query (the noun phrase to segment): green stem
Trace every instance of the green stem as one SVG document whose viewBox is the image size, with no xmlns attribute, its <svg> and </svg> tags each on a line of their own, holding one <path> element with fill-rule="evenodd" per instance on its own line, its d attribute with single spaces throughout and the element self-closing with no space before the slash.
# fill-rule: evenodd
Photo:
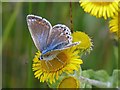
<svg viewBox="0 0 120 90">
<path fill-rule="evenodd" d="M 87 78 L 86 78 L 82 76 L 80 76 L 80 81 L 86 83 L 88 83 L 94 86 L 101 88 L 110 88 L 111 86 L 110 82 L 103 82 L 95 80 L 94 80 Z"/>
</svg>

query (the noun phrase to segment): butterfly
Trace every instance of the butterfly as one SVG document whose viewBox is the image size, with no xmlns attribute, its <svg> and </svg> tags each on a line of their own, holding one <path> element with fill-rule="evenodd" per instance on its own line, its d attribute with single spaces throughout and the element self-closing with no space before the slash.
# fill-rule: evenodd
<svg viewBox="0 0 120 90">
<path fill-rule="evenodd" d="M 54 25 L 53 28 L 50 22 L 44 18 L 40 17 L 41 16 L 31 15 L 27 15 L 27 22 L 29 30 L 30 33 L 35 45 L 37 48 L 41 53 L 40 58 L 38 59 L 43 60 L 44 60 L 48 61 L 53 59 L 62 51 L 71 47 L 79 44 L 81 42 L 76 42 L 72 43 L 72 38 L 70 29 L 65 25 L 61 24 Z"/>
</svg>

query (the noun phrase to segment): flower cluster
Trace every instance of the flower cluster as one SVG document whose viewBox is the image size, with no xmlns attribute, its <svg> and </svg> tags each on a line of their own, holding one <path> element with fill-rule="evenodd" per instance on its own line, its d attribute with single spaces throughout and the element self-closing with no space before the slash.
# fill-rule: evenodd
<svg viewBox="0 0 120 90">
<path fill-rule="evenodd" d="M 81 7 L 83 8 L 85 12 L 90 13 L 92 15 L 98 17 L 96 18 L 100 18 L 103 17 L 104 19 L 111 18 L 112 18 L 109 25 L 110 29 L 110 32 L 115 33 L 116 33 L 118 37 L 120 36 L 118 32 L 118 28 L 119 22 L 118 23 L 119 19 L 118 21 L 120 9 L 119 4 L 120 0 L 115 0 L 109 1 L 105 0 L 107 1 L 101 0 L 97 1 L 99 0 L 80 0 L 80 2 L 79 2 Z"/>
</svg>

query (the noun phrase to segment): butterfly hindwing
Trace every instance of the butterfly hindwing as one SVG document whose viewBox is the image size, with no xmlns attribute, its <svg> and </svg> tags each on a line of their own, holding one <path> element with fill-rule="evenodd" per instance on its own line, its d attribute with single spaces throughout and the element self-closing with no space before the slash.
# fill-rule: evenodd
<svg viewBox="0 0 120 90">
<path fill-rule="evenodd" d="M 68 27 L 64 25 L 60 24 L 58 24 L 54 26 L 53 27 L 51 31 L 51 33 L 48 39 L 48 45 L 47 50 L 49 51 L 58 49 L 62 49 L 63 48 L 69 44 L 72 43 L 72 37 L 70 35 L 71 33 Z"/>
</svg>

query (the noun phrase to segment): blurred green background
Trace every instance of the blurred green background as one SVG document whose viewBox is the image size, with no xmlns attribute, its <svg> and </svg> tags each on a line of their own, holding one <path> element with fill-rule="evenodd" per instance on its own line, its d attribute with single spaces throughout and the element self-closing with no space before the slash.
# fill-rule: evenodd
<svg viewBox="0 0 120 90">
<path fill-rule="evenodd" d="M 32 67 L 32 60 L 34 57 L 35 53 L 37 50 L 33 42 L 28 29 L 26 21 L 26 17 L 28 14 L 32 14 L 41 16 L 45 18 L 50 21 L 52 25 L 54 25 L 60 23 L 64 24 L 71 28 L 70 23 L 70 3 L 68 2 L 64 3 L 46 2 L 22 2 L 24 3 L 3 2 L 2 5 L 2 57 L 2 84 L 4 88 L 26 88 L 24 87 L 31 88 L 40 88 L 45 87 L 43 88 L 49 87 L 44 83 L 40 83 L 38 79 L 35 79 L 33 74 Z M 72 12 L 73 18 L 72 16 L 74 31 L 82 31 L 88 34 L 91 38 L 94 45 L 93 50 L 90 54 L 87 54 L 82 57 L 84 63 L 81 66 L 83 70 L 90 69 L 97 70 L 102 69 L 106 70 L 111 76 L 113 69 L 117 68 L 117 50 L 115 46 L 115 44 L 109 33 L 108 22 L 108 20 L 105 21 L 104 19 L 98 19 L 85 13 L 81 7 L 80 8 L 79 3 L 72 3 Z"/>
</svg>

